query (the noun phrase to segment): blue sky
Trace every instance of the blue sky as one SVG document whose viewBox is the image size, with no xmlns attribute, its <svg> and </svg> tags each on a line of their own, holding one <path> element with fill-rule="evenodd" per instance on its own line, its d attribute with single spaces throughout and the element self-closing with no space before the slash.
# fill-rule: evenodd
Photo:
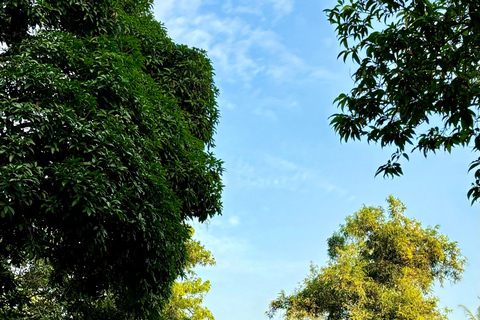
<svg viewBox="0 0 480 320">
<path fill-rule="evenodd" d="M 224 215 L 214 218 L 206 225 L 196 225 L 196 236 L 215 256 L 218 265 L 197 270 L 202 278 L 211 280 L 212 287 L 204 302 L 218 320 L 263 320 L 269 303 L 283 289 L 289 294 L 308 273 L 310 261 L 323 266 L 327 260 L 326 241 L 348 215 L 365 205 L 384 206 L 389 193 L 401 199 L 407 207 L 406 215 L 417 219 L 425 225 L 440 225 L 440 231 L 457 242 L 468 260 L 463 280 L 455 285 L 436 286 L 435 293 L 441 300 L 441 305 L 454 310 L 449 319 L 466 319 L 457 305 L 462 303 L 474 311 L 479 304 L 479 205 L 471 206 L 466 197 L 473 176 L 467 172 L 468 164 L 476 157 L 469 149 L 456 149 L 450 154 L 441 153 L 424 158 L 419 154 L 412 154 L 409 162 L 404 163 L 404 176 L 393 180 L 373 177 L 377 167 L 390 158 L 391 150 L 360 142 L 342 143 L 329 126 L 328 117 L 337 111 L 332 101 L 339 93 L 351 90 L 354 66 L 335 59 L 339 51 L 333 28 L 327 22 L 323 9 L 333 6 L 337 1 L 255 0 L 157 0 L 154 9 L 156 18 L 164 24 L 174 41 L 207 50 L 216 72 L 215 81 L 220 90 L 218 102 L 221 112 L 221 119 L 217 130 L 215 154 L 225 162 Z"/>
</svg>

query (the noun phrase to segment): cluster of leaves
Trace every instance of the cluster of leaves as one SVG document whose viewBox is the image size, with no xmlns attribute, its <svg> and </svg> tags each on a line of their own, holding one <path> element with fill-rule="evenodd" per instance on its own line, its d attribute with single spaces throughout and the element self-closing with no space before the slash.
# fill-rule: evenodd
<svg viewBox="0 0 480 320">
<path fill-rule="evenodd" d="M 439 280 L 441 284 L 446 279 L 454 282 L 459 280 L 465 262 L 455 242 L 451 242 L 447 237 L 438 233 L 438 228 L 423 228 L 419 222 L 406 218 L 403 214 L 405 207 L 399 200 L 389 196 L 388 201 L 389 205 L 387 217 L 381 207 L 364 207 L 353 215 L 346 218 L 346 224 L 328 240 L 330 261 L 326 267 L 320 268 L 312 265 L 310 275 L 305 279 L 302 286 L 289 296 L 282 292 L 277 300 L 272 301 L 267 313 L 271 318 L 280 310 L 285 311 L 285 319 L 402 319 L 406 320 L 427 319 L 446 319 L 446 313 L 438 309 L 437 304 L 438 299 L 432 295 L 434 281 Z"/>
<path fill-rule="evenodd" d="M 51 287 L 65 293 L 60 296 L 83 318 L 102 319 L 94 313 L 96 301 L 108 292 L 124 319 L 131 317 L 155 318 L 159 316 L 170 295 L 173 282 L 182 273 L 187 260 L 186 241 L 189 237 L 188 219 L 205 220 L 221 212 L 221 163 L 209 150 L 219 114 L 215 101 L 217 92 L 212 79 L 212 68 L 204 52 L 174 44 L 150 12 L 152 1 L 114 0 L 91 1 L 87 0 L 6 0 L 0 5 L 0 107 L 0 295 L 2 318 L 17 317 L 28 300 L 14 276 L 14 270 L 32 261 L 43 261 L 52 268 Z"/>
<path fill-rule="evenodd" d="M 204 295 L 210 291 L 210 280 L 203 281 L 196 273 L 194 269 L 199 266 L 211 266 L 215 264 L 215 260 L 210 251 L 206 250 L 202 244 L 198 241 L 191 239 L 186 244 L 188 259 L 186 267 L 186 272 L 183 279 L 179 280 L 174 283 L 172 294 L 169 302 L 163 311 L 163 315 L 166 320 L 215 320 L 210 310 L 202 305 Z"/>
<path fill-rule="evenodd" d="M 53 280 L 54 272 L 53 268 L 47 262 L 40 260 L 30 261 L 20 267 L 14 269 L 15 279 L 18 287 L 26 299 L 21 311 L 14 313 L 10 312 L 10 319 L 56 320 L 67 319 L 85 319 L 92 320 L 96 319 L 105 320 L 132 319 L 131 317 L 124 318 L 123 312 L 120 312 L 116 306 L 115 296 L 106 291 L 99 297 L 86 296 L 81 299 L 81 303 L 77 303 L 78 297 L 75 302 L 69 297 L 70 293 L 66 286 L 61 286 L 55 285 Z"/>
<path fill-rule="evenodd" d="M 480 94 L 479 70 L 480 52 L 480 2 L 470 0 L 440 0 L 436 1 L 420 0 L 339 0 L 335 7 L 326 11 L 329 21 L 335 26 L 339 41 L 346 48 L 338 55 L 345 60 L 349 57 L 359 66 L 354 75 L 355 86 L 349 94 L 341 93 L 335 101 L 343 112 L 332 116 L 331 124 L 342 140 L 366 138 L 383 146 L 396 145 L 397 150 L 386 164 L 379 167 L 377 174 L 391 176 L 402 175 L 402 170 L 399 161 L 402 156 L 408 159 L 407 146 L 411 145 L 413 150 L 417 149 L 425 155 L 439 150 L 451 151 L 454 146 L 467 146 L 480 152 L 479 104 Z M 470 170 L 475 169 L 475 182 L 468 193 L 473 202 L 480 197 L 480 171 L 477 167 L 480 163 L 480 158 L 471 164 Z"/>
<path fill-rule="evenodd" d="M 88 310 L 83 309 L 85 305 L 81 306 L 74 304 L 64 298 L 69 293 L 65 289 L 54 285 L 52 281 L 53 268 L 43 260 L 30 261 L 21 267 L 14 270 L 16 281 L 27 299 L 23 314 L 16 315 L 16 319 L 50 320 L 73 319 L 96 319 L 109 320 L 128 319 L 118 307 L 114 295 L 107 291 L 100 297 L 90 298 Z M 203 247 L 199 242 L 191 238 L 185 243 L 188 254 L 186 272 L 182 279 L 175 282 L 173 286 L 173 291 L 168 303 L 162 312 L 160 319 L 173 320 L 182 320 L 186 319 L 197 320 L 214 320 L 212 313 L 202 305 L 203 298 L 210 288 L 209 280 L 204 282 L 196 274 L 193 269 L 198 266 L 214 265 L 215 261 L 210 252 Z"/>
</svg>

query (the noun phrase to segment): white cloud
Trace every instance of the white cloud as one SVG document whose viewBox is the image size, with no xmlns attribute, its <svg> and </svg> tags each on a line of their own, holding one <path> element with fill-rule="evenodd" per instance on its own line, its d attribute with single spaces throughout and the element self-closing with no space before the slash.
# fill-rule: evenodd
<svg viewBox="0 0 480 320">
<path fill-rule="evenodd" d="M 154 1 L 154 5 L 156 17 L 161 21 L 166 22 L 170 18 L 178 13 L 182 13 L 182 16 L 189 16 L 196 15 L 199 8 L 203 5 L 202 0 L 158 0 Z"/>
<path fill-rule="evenodd" d="M 278 15 L 281 16 L 289 14 L 293 11 L 294 5 L 294 0 L 267 0 L 266 2 L 271 4 Z"/>
<path fill-rule="evenodd" d="M 307 79 L 317 80 L 324 77 L 331 78 L 333 74 L 316 66 L 310 66 L 301 57 L 294 53 L 286 46 L 281 38 L 270 26 L 274 20 L 291 13 L 294 9 L 294 0 L 242 0 L 221 2 L 217 0 L 163 0 L 155 2 L 155 12 L 158 19 L 164 23 L 174 41 L 207 50 L 209 56 L 213 62 L 219 80 L 234 83 L 238 83 L 249 89 L 253 80 L 262 77 L 275 82 L 296 82 Z M 255 28 L 249 20 L 250 15 L 255 15 L 254 19 L 265 19 L 267 23 L 256 23 Z M 212 10 L 211 8 L 222 3 L 221 10 Z"/>
<path fill-rule="evenodd" d="M 235 6 L 231 0 L 227 0 L 222 7 L 223 11 L 228 14 L 245 14 L 260 15 L 262 14 L 261 7 L 259 6 L 245 5 L 237 5 Z"/>
</svg>

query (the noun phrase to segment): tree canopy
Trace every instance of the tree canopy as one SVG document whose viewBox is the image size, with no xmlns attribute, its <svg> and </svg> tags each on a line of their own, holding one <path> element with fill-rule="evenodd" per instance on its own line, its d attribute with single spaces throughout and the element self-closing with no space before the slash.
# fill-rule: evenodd
<svg viewBox="0 0 480 320">
<path fill-rule="evenodd" d="M 379 167 L 377 174 L 392 176 L 403 174 L 400 162 L 402 157 L 408 158 L 408 149 L 421 151 L 425 156 L 438 150 L 450 151 L 456 146 L 464 146 L 480 152 L 479 104 L 480 94 L 479 70 L 480 52 L 480 2 L 471 0 L 350 0 L 339 0 L 335 7 L 326 11 L 329 21 L 335 26 L 339 42 L 346 48 L 338 55 L 345 60 L 349 57 L 359 66 L 353 76 L 355 87 L 348 93 L 342 93 L 335 100 L 342 112 L 332 116 L 331 124 L 342 140 L 363 139 L 385 146 L 396 146 L 397 150 L 386 164 Z M 467 194 L 474 202 L 480 197 L 480 157 L 471 163 L 469 170 L 475 169 L 475 181 Z"/>
<path fill-rule="evenodd" d="M 15 319 L 50 320 L 75 319 L 115 320 L 126 319 L 124 314 L 117 306 L 114 295 L 106 291 L 102 296 L 90 301 L 88 312 L 78 308 L 70 301 L 63 299 L 69 293 L 61 288 L 52 285 L 51 279 L 53 270 L 45 261 L 37 260 L 28 262 L 15 270 L 14 273 L 20 289 L 28 299 L 24 309 L 24 314 Z M 185 274 L 174 283 L 171 297 L 162 311 L 160 319 L 171 320 L 214 320 L 212 313 L 202 305 L 204 295 L 210 290 L 210 282 L 199 278 L 193 268 L 200 266 L 214 265 L 215 261 L 211 254 L 199 241 L 189 238 L 185 244 L 188 255 Z"/>
<path fill-rule="evenodd" d="M 0 299 L 2 318 L 17 317 L 28 300 L 19 288 L 12 271 L 29 261 L 44 260 L 52 269 L 52 286 L 69 293 L 63 296 L 80 310 L 88 310 L 94 300 L 108 292 L 126 317 L 157 318 L 169 298 L 173 282 L 183 272 L 187 259 L 185 243 L 189 236 L 188 219 L 203 221 L 221 212 L 221 162 L 209 151 L 214 144 L 212 139 L 219 115 L 215 100 L 218 91 L 214 85 L 212 67 L 204 51 L 173 43 L 160 23 L 154 20 L 151 11 L 152 1 L 110 0 L 93 1 L 7 0 L 0 4 Z"/>
<path fill-rule="evenodd" d="M 299 288 L 291 295 L 287 295 L 282 291 L 278 299 L 271 302 L 268 314 L 272 318 L 278 311 L 285 311 L 285 319 L 327 319 L 331 320 L 350 319 L 398 319 L 407 320 L 430 319 L 446 319 L 446 312 L 438 309 L 438 299 L 432 295 L 433 285 L 436 279 L 442 284 L 444 280 L 459 281 L 466 260 L 461 255 L 457 244 L 438 232 L 438 226 L 423 228 L 419 222 L 404 216 L 405 206 L 397 199 L 390 196 L 387 200 L 389 205 L 386 213 L 382 207 L 365 207 L 347 218 L 345 224 L 328 239 L 328 253 L 330 260 L 326 267 L 318 268 L 312 264 L 310 273 Z"/>
</svg>

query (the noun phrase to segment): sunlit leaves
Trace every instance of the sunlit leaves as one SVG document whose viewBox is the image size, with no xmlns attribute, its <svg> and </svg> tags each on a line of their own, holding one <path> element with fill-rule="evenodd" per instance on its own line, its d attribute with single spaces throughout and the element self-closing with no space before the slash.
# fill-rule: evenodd
<svg viewBox="0 0 480 320">
<path fill-rule="evenodd" d="M 459 281 L 465 263 L 457 244 L 438 232 L 438 227 L 424 229 L 418 221 L 404 217 L 405 206 L 397 199 L 389 196 L 387 212 L 379 207 L 365 207 L 346 218 L 346 222 L 328 241 L 330 262 L 324 267 L 320 268 L 312 265 L 310 273 L 300 286 L 293 294 L 288 296 L 283 292 L 271 304 L 267 314 L 272 318 L 278 311 L 285 311 L 285 319 L 412 319 L 446 319 L 446 315 L 437 307 L 438 299 L 432 295 L 432 287 L 437 279 L 442 284 L 444 280 Z"/>
<path fill-rule="evenodd" d="M 204 296 L 210 291 L 210 282 L 200 279 L 194 270 L 195 267 L 202 266 L 215 265 L 215 260 L 209 251 L 196 240 L 189 239 L 186 244 L 188 256 L 187 266 L 183 278 L 176 281 L 173 287 L 172 295 L 167 305 L 163 311 L 163 316 L 169 320 L 181 320 L 185 319 L 194 320 L 215 320 L 210 310 L 202 305 Z"/>
</svg>

